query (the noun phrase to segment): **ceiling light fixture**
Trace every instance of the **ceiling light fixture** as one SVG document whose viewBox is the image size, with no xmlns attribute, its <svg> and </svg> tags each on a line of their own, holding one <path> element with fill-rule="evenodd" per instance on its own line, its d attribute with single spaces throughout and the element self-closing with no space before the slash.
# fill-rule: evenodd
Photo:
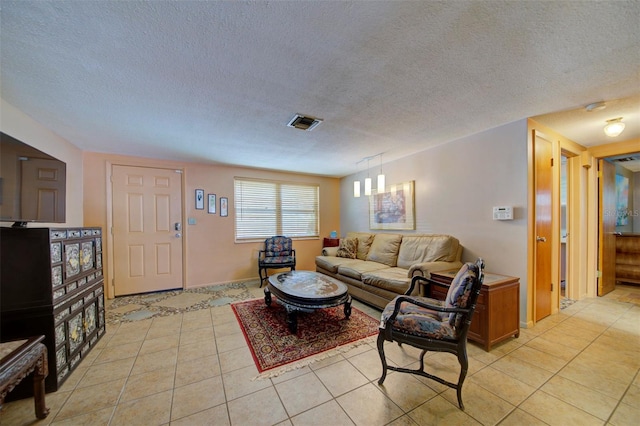
<svg viewBox="0 0 640 426">
<path fill-rule="evenodd" d="M 607 124 L 604 128 L 604 132 L 607 136 L 611 137 L 615 137 L 621 134 L 625 127 L 625 123 L 622 122 L 622 117 L 618 117 L 618 118 L 607 120 Z"/>
</svg>

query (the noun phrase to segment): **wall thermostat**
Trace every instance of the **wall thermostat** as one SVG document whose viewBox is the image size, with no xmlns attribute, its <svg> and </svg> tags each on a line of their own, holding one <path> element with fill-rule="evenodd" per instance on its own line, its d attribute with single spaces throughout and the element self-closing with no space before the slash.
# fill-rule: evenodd
<svg viewBox="0 0 640 426">
<path fill-rule="evenodd" d="M 513 207 L 511 206 L 500 206 L 496 207 L 493 207 L 493 220 L 513 220 Z"/>
</svg>

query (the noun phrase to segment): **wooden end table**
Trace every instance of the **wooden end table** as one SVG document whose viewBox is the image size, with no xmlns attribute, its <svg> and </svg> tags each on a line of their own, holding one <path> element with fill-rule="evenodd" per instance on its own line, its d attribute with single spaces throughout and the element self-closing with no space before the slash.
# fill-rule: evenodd
<svg viewBox="0 0 640 426">
<path fill-rule="evenodd" d="M 488 353 L 494 344 L 512 337 L 519 337 L 520 306 L 519 293 L 519 278 L 491 273 L 485 273 L 483 283 L 468 333 L 468 339 L 480 343 Z M 431 283 L 421 282 L 420 293 L 432 298 L 444 301 L 450 285 L 459 269 L 431 272 Z"/>
<path fill-rule="evenodd" d="M 32 372 L 34 373 L 33 378 L 34 400 L 36 417 L 43 420 L 50 413 L 45 403 L 45 391 L 44 380 L 48 374 L 47 349 L 45 345 L 41 343 L 44 339 L 44 335 L 26 339 L 0 343 L 0 407 L 1 407 L 7 394 L 13 390 L 22 380 Z"/>
<path fill-rule="evenodd" d="M 340 242 L 340 239 L 338 238 L 324 238 L 323 241 L 323 247 L 338 247 Z"/>
</svg>

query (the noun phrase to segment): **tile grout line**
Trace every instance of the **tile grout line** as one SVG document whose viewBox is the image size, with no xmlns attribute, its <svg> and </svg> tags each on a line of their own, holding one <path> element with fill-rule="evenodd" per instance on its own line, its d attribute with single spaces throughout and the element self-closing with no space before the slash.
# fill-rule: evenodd
<svg viewBox="0 0 640 426">
<path fill-rule="evenodd" d="M 224 395 L 224 404 L 226 408 L 227 414 L 227 418 L 229 422 L 229 426 L 233 424 L 231 420 L 231 413 L 228 406 L 229 401 L 228 401 L 226 388 L 225 387 L 225 381 L 223 371 L 223 367 L 221 361 L 221 353 L 219 349 L 219 346 L 217 342 L 216 327 L 213 320 L 213 307 L 208 309 L 209 311 L 213 329 L 213 335 L 214 341 L 216 345 L 216 352 L 218 367 L 220 371 L 220 379 L 222 386 L 222 391 Z"/>
</svg>

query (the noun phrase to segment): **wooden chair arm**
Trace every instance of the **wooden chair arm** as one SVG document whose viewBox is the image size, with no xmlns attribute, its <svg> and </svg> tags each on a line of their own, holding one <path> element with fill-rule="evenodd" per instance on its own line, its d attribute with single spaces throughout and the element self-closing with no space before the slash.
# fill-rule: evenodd
<svg viewBox="0 0 640 426">
<path fill-rule="evenodd" d="M 438 312 L 447 313 L 458 313 L 463 314 L 471 312 L 471 308 L 461 308 L 451 307 L 449 308 L 430 304 L 418 299 L 415 297 L 403 295 L 397 298 L 394 307 L 394 311 L 389 317 L 386 322 L 393 322 L 397 316 L 399 312 L 402 302 L 407 302 L 423 308 Z"/>
<path fill-rule="evenodd" d="M 404 295 L 410 295 L 412 294 L 416 284 L 419 281 L 423 281 L 428 283 L 428 285 L 432 284 L 433 283 L 437 283 L 437 282 L 429 278 L 428 278 L 421 276 L 417 275 L 412 278 L 410 286 L 405 292 Z"/>
</svg>

